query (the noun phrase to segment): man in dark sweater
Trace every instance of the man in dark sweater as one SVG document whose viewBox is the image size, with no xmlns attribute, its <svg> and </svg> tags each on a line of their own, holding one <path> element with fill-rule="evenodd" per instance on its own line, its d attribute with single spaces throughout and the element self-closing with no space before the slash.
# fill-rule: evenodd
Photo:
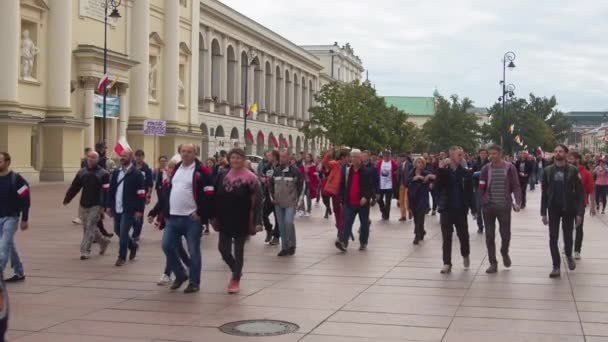
<svg viewBox="0 0 608 342">
<path fill-rule="evenodd" d="M 27 230 L 29 226 L 28 222 L 30 202 L 30 190 L 27 181 L 20 175 L 10 170 L 11 158 L 9 154 L 5 152 L 0 152 L 0 273 L 4 273 L 9 258 L 15 273 L 13 277 L 6 279 L 6 282 L 16 282 L 25 280 L 24 270 L 17 251 L 14 239 L 16 233 L 19 225 L 22 231 Z"/>
<path fill-rule="evenodd" d="M 439 200 L 440 223 L 441 227 L 443 244 L 443 261 L 444 265 L 441 271 L 442 274 L 450 273 L 452 268 L 452 258 L 451 260 L 453 230 L 455 229 L 460 242 L 461 252 L 463 259 L 463 265 L 466 270 L 470 267 L 470 248 L 467 217 L 467 212 L 471 209 L 472 197 L 472 172 L 462 166 L 463 154 L 463 148 L 456 146 L 450 148 L 450 158 L 442 160 L 439 164 L 436 183 Z"/>
<path fill-rule="evenodd" d="M 477 213 L 476 222 L 477 220 L 478 232 L 479 234 L 483 234 L 484 228 L 484 221 L 483 216 L 481 210 L 481 198 L 479 189 L 479 185 L 481 170 L 485 165 L 489 163 L 488 155 L 488 151 L 482 148 L 478 152 L 478 156 L 474 162 L 472 167 L 473 175 L 474 204 L 476 208 Z"/>
<path fill-rule="evenodd" d="M 569 151 L 565 145 L 559 144 L 554 148 L 554 163 L 544 169 L 542 180 L 541 215 L 543 224 L 549 226 L 550 241 L 549 241 L 553 264 L 553 269 L 550 275 L 551 279 L 560 277 L 561 258 L 558 244 L 560 223 L 562 224 L 565 254 L 567 258 L 568 267 L 571 271 L 577 267 L 572 254 L 573 242 L 573 233 L 575 221 L 577 225 L 581 224 L 585 210 L 584 199 L 584 192 L 579 172 L 575 166 L 567 164 L 566 157 Z"/>
<path fill-rule="evenodd" d="M 86 166 L 81 169 L 76 175 L 71 185 L 67 191 L 63 203 L 66 206 L 78 193 L 82 188 L 82 194 L 80 200 L 80 216 L 84 227 L 80 250 L 80 259 L 85 260 L 89 259 L 91 255 L 91 245 L 95 242 L 99 243 L 100 247 L 100 255 L 104 255 L 110 240 L 103 236 L 97 226 L 104 207 L 106 206 L 107 196 L 110 186 L 110 180 L 109 173 L 98 165 L 99 156 L 97 152 L 88 151 Z"/>
<path fill-rule="evenodd" d="M 136 170 L 140 171 L 144 178 L 145 188 L 146 190 L 145 203 L 147 206 L 150 202 L 154 183 L 152 171 L 148 165 L 144 160 L 145 159 L 145 155 L 143 150 L 138 150 L 134 153 L 135 157 L 134 166 Z M 135 242 L 139 242 L 141 233 L 143 228 L 143 219 L 136 219 L 133 229 L 132 238 Z"/>
<path fill-rule="evenodd" d="M 518 160 L 514 163 L 519 173 L 519 181 L 521 189 L 522 201 L 521 205 L 521 209 L 524 209 L 526 206 L 526 197 L 527 189 L 529 178 L 532 173 L 533 169 L 533 162 L 528 160 L 528 154 L 526 151 L 522 151 L 518 156 Z"/>
</svg>

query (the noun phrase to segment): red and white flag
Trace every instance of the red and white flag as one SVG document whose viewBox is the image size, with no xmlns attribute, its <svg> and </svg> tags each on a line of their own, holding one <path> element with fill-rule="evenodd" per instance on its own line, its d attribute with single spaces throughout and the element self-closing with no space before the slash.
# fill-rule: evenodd
<svg viewBox="0 0 608 342">
<path fill-rule="evenodd" d="M 131 148 L 127 141 L 125 137 L 120 137 L 117 143 L 114 148 L 114 150 L 116 153 L 116 154 L 120 156 L 125 150 L 131 150 Z"/>
<path fill-rule="evenodd" d="M 28 196 L 29 194 L 29 188 L 27 185 L 23 185 L 22 187 L 17 190 L 18 197 L 22 199 Z"/>
<path fill-rule="evenodd" d="M 97 92 L 100 93 L 103 91 L 107 84 L 109 79 L 107 72 L 100 80 L 97 88 Z"/>
</svg>

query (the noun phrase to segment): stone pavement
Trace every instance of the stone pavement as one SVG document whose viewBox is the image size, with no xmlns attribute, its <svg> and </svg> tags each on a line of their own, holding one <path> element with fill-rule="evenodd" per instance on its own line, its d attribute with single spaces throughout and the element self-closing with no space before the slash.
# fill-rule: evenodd
<svg viewBox="0 0 608 342">
<path fill-rule="evenodd" d="M 322 208 L 316 207 L 312 218 L 297 219 L 298 248 L 296 257 L 278 259 L 276 247 L 263 246 L 262 236 L 254 237 L 247 246 L 242 292 L 238 297 L 225 294 L 229 273 L 216 248 L 217 233 L 203 239 L 203 287 L 199 294 L 172 293 L 156 284 L 164 264 L 160 243 L 161 234 L 147 225 L 144 231 L 141 251 L 135 261 L 121 268 L 113 267 L 117 250 L 115 238 L 106 256 L 79 261 L 80 227 L 71 224 L 77 206 L 61 207 L 65 185 L 43 184 L 33 188 L 33 208 L 30 231 L 18 233 L 18 245 L 28 277 L 25 283 L 9 286 L 11 304 L 10 341 L 29 342 L 38 341 L 139 342 L 150 341 L 300 341 L 304 342 L 457 341 L 608 341 L 608 255 L 604 254 L 608 244 L 606 217 L 588 219 L 582 257 L 575 272 L 564 272 L 561 280 L 548 279 L 551 266 L 547 229 L 541 225 L 538 213 L 539 191 L 529 193 L 529 208 L 513 217 L 512 270 L 499 269 L 498 275 L 486 275 L 487 260 L 483 235 L 477 235 L 471 219 L 472 267 L 467 272 L 462 269 L 457 241 L 454 250 L 454 269 L 451 275 L 441 275 L 441 238 L 437 217 L 427 217 L 427 239 L 419 246 L 412 246 L 413 223 L 401 224 L 395 221 L 396 208 L 391 223 L 378 222 L 379 212 L 375 207 L 369 251 L 357 252 L 358 243 L 345 254 L 340 254 L 333 245 L 335 233 L 332 223 L 322 218 Z M 300 325 L 297 333 L 275 337 L 234 337 L 220 332 L 217 327 L 231 321 L 264 318 L 288 321 Z"/>
</svg>

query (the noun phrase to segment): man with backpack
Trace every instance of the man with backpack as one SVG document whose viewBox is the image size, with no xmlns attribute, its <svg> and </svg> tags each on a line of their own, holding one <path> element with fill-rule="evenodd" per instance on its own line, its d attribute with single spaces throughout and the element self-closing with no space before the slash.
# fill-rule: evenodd
<svg viewBox="0 0 608 342">
<path fill-rule="evenodd" d="M 109 173 L 98 165 L 99 155 L 97 152 L 88 151 L 86 166 L 81 169 L 76 175 L 71 185 L 67 191 L 63 204 L 66 205 L 79 193 L 82 188 L 82 194 L 80 200 L 80 216 L 84 227 L 82 240 L 80 248 L 80 260 L 88 260 L 91 256 L 91 245 L 95 242 L 99 243 L 100 247 L 100 255 L 104 255 L 110 240 L 102 235 L 97 225 L 107 200 L 107 196 L 110 186 L 110 180 Z"/>
<path fill-rule="evenodd" d="M 30 202 L 30 190 L 27 181 L 20 175 L 10 169 L 11 157 L 7 152 L 0 152 L 0 271 L 3 273 L 9 259 L 14 270 L 14 276 L 5 280 L 7 282 L 17 282 L 25 280 L 24 270 L 17 251 L 14 238 L 19 225 L 23 232 L 29 228 L 28 222 Z"/>
</svg>

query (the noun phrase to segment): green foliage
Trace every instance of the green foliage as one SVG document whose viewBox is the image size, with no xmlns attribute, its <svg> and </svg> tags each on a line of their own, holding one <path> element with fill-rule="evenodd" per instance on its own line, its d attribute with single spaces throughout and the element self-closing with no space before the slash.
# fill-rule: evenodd
<svg viewBox="0 0 608 342">
<path fill-rule="evenodd" d="M 416 137 L 420 136 L 419 131 L 413 124 L 407 121 L 408 115 L 392 107 L 388 107 L 382 97 L 377 96 L 376 91 L 368 84 L 355 82 L 347 83 L 333 82 L 323 86 L 321 90 L 315 95 L 316 105 L 310 108 L 310 121 L 300 130 L 309 138 L 326 137 L 335 145 L 340 145 L 377 151 L 388 148 L 394 151 L 408 151 L 416 145 Z"/>
<path fill-rule="evenodd" d="M 457 95 L 452 95 L 449 100 L 441 96 L 436 96 L 436 112 L 434 116 L 424 124 L 423 129 L 425 137 L 428 143 L 428 148 L 423 150 L 438 151 L 444 151 L 454 144 L 460 146 L 466 151 L 474 151 L 479 145 L 479 126 L 475 114 L 468 112 L 473 106 L 472 100 L 465 98 L 460 100 Z"/>
<path fill-rule="evenodd" d="M 547 98 L 541 98 L 530 94 L 529 100 L 516 98 L 507 102 L 504 115 L 503 115 L 501 103 L 495 103 L 490 109 L 491 121 L 482 128 L 482 135 L 485 140 L 500 143 L 501 135 L 504 141 L 503 146 L 506 153 L 512 153 L 524 148 L 515 143 L 514 138 L 518 134 L 524 145 L 528 145 L 528 150 L 534 150 L 539 146 L 548 151 L 552 150 L 556 143 L 564 140 L 571 128 L 571 124 L 561 111 L 556 109 L 557 101 L 555 97 Z M 512 124 L 516 128 L 512 134 L 507 131 Z"/>
</svg>

